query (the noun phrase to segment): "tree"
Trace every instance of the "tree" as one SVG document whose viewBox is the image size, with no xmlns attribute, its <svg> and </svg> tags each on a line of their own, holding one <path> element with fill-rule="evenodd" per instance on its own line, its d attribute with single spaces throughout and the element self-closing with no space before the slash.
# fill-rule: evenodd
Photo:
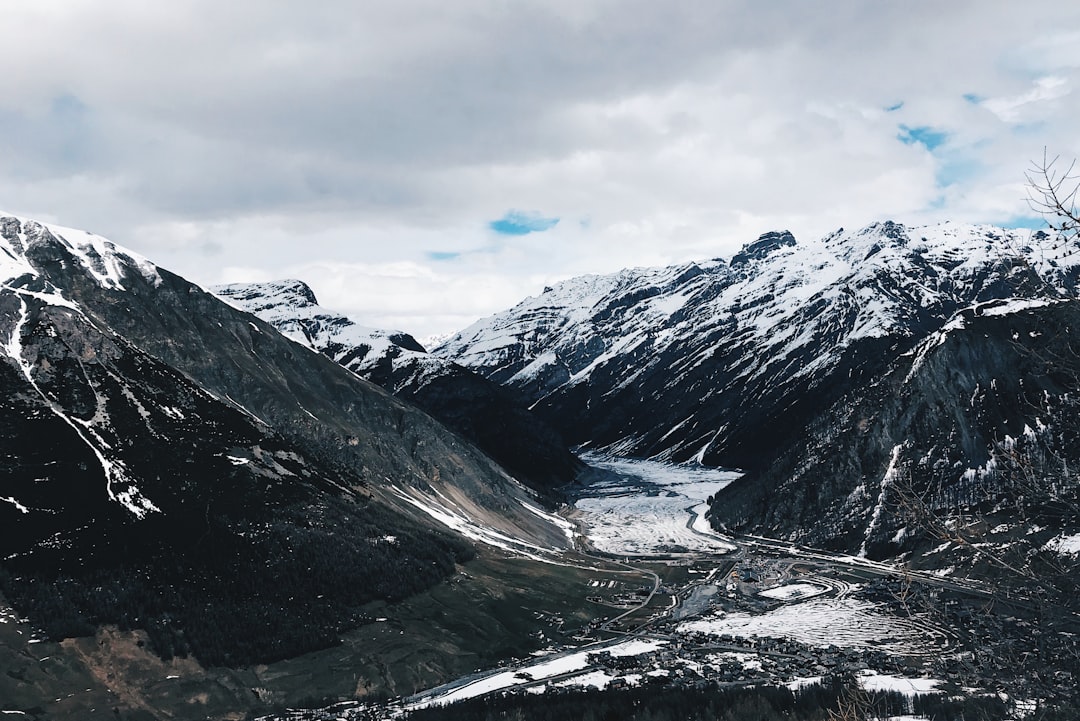
<svg viewBox="0 0 1080 721">
<path fill-rule="evenodd" d="M 1060 156 L 1050 157 L 1044 147 L 1042 161 L 1032 161 L 1031 166 L 1025 174 L 1027 183 L 1028 201 L 1030 207 L 1045 218 L 1052 229 L 1060 231 L 1067 240 L 1080 242 L 1080 211 L 1077 207 L 1077 199 L 1080 192 L 1080 171 L 1077 167 L 1077 160 L 1073 159 L 1066 168 Z"/>
</svg>

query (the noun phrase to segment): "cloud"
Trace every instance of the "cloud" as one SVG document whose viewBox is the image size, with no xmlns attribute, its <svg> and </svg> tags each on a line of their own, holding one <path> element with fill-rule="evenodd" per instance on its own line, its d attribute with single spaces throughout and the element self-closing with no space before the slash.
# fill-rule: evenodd
<svg viewBox="0 0 1080 721">
<path fill-rule="evenodd" d="M 1045 76 L 1037 79 L 1031 89 L 1024 93 L 1014 96 L 990 98 L 983 101 L 982 105 L 999 117 L 1003 121 L 1010 123 L 1018 123 L 1030 117 L 1039 110 L 1034 106 L 1061 98 L 1071 93 L 1068 78 L 1057 76 Z"/>
<path fill-rule="evenodd" d="M 560 218 L 546 217 L 538 213 L 510 210 L 503 217 L 488 224 L 490 229 L 501 235 L 519 236 L 537 232 L 543 232 L 549 230 L 558 224 Z"/>
<path fill-rule="evenodd" d="M 5 7 L 0 66 L 19 69 L 0 77 L 0 207 L 104 234 L 205 285 L 238 270 L 270 279 L 309 271 L 319 297 L 419 333 L 449 331 L 571 274 L 729 255 L 765 230 L 787 227 L 803 238 L 888 217 L 909 222 L 1005 220 L 1025 214 L 1023 172 L 1044 146 L 1066 157 L 1080 155 L 1075 119 L 1080 111 L 1080 43 L 1071 28 L 1080 27 L 1080 9 L 1049 0 L 1015 3 L 836 0 L 827 13 L 805 2 L 598 0 L 354 2 L 327 0 L 311 7 L 281 0 L 80 3 L 44 0 Z M 361 273 L 351 283 L 332 266 Z M 514 207 L 543 213 L 512 215 Z"/>
</svg>

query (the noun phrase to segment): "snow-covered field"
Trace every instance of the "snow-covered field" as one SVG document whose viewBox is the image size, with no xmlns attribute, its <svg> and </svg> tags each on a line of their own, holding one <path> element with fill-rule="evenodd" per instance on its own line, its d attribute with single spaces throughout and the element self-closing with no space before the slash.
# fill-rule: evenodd
<svg viewBox="0 0 1080 721">
<path fill-rule="evenodd" d="M 595 645 L 580 651 L 543 660 L 521 667 L 496 673 L 457 687 L 444 693 L 424 694 L 405 707 L 410 710 L 451 703 L 538 680 L 555 679 L 590 667 L 589 655 L 608 651 L 614 657 L 636 656 L 653 651 L 667 644 L 665 640 L 648 640 L 636 639 L 612 645 Z M 604 688 L 613 677 L 598 670 L 559 680 L 556 685 L 565 686 L 572 685 Z"/>
<path fill-rule="evenodd" d="M 1053 539 L 1045 545 L 1047 548 L 1058 553 L 1065 554 L 1080 554 L 1080 534 L 1068 535 L 1063 534 Z"/>
<path fill-rule="evenodd" d="M 942 684 L 940 680 L 929 678 L 909 678 L 880 673 L 868 669 L 859 673 L 858 679 L 861 686 L 868 691 L 895 691 L 907 695 L 939 693 L 938 686 Z"/>
<path fill-rule="evenodd" d="M 827 587 L 809 583 L 795 583 L 776 587 L 762 591 L 757 595 L 777 600 L 792 601 L 800 599 L 807 599 L 811 597 L 819 595 L 828 591 Z"/>
<path fill-rule="evenodd" d="M 600 551 L 621 554 L 654 554 L 682 550 L 722 553 L 735 549 L 726 539 L 712 530 L 704 516 L 707 506 L 705 500 L 742 475 L 738 472 L 695 466 L 674 465 L 644 460 L 614 458 L 587 453 L 581 456 L 589 465 L 609 471 L 618 477 L 609 481 L 593 482 L 575 504 L 578 518 L 586 527 L 589 540 Z"/>
<path fill-rule="evenodd" d="M 742 612 L 724 613 L 681 624 L 677 630 L 684 633 L 698 632 L 718 636 L 789 638 L 811 646 L 822 647 L 828 646 L 873 648 L 904 655 L 927 655 L 946 643 L 940 630 L 914 618 L 907 619 L 885 614 L 870 602 L 851 598 L 813 598 L 801 603 L 785 605 L 766 613 L 754 615 Z"/>
</svg>

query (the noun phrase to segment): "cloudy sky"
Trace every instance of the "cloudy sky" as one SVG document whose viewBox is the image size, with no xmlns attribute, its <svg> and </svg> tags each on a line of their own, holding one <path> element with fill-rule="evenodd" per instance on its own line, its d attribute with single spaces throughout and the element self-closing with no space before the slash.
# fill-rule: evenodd
<svg viewBox="0 0 1080 721">
<path fill-rule="evenodd" d="M 913 223 L 945 220 L 1029 226 L 1035 221 L 1025 202 L 1024 172 L 1044 148 L 1071 159 L 1080 153 L 1080 3 L 1009 0 L 878 1 L 431 0 L 168 0 L 14 0 L 5 4 L 0 52 L 0 209 L 98 232 L 201 284 L 300 276 L 313 286 L 323 305 L 345 311 L 364 323 L 426 335 L 452 331 L 571 275 L 729 255 L 767 229 L 788 228 L 803 238 L 887 218 Z"/>
</svg>

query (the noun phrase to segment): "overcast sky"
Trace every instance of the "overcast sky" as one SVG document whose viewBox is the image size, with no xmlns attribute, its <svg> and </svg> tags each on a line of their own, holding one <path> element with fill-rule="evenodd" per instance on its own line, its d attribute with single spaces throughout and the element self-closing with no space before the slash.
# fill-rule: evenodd
<svg viewBox="0 0 1080 721">
<path fill-rule="evenodd" d="M 457 0 L 449 1 L 299 0 L 12 0 L 4 4 L 0 48 L 0 209 L 100 233 L 203 285 L 296 276 L 310 282 L 323 305 L 347 312 L 363 323 L 425 335 L 453 331 L 574 274 L 730 255 L 763 232 L 784 227 L 805 238 L 886 218 L 911 223 L 947 220 L 1028 226 L 1034 222 L 1024 200 L 1024 172 L 1045 147 L 1070 159 L 1080 154 L 1080 3 L 1009 0 L 854 1 Z"/>
</svg>

